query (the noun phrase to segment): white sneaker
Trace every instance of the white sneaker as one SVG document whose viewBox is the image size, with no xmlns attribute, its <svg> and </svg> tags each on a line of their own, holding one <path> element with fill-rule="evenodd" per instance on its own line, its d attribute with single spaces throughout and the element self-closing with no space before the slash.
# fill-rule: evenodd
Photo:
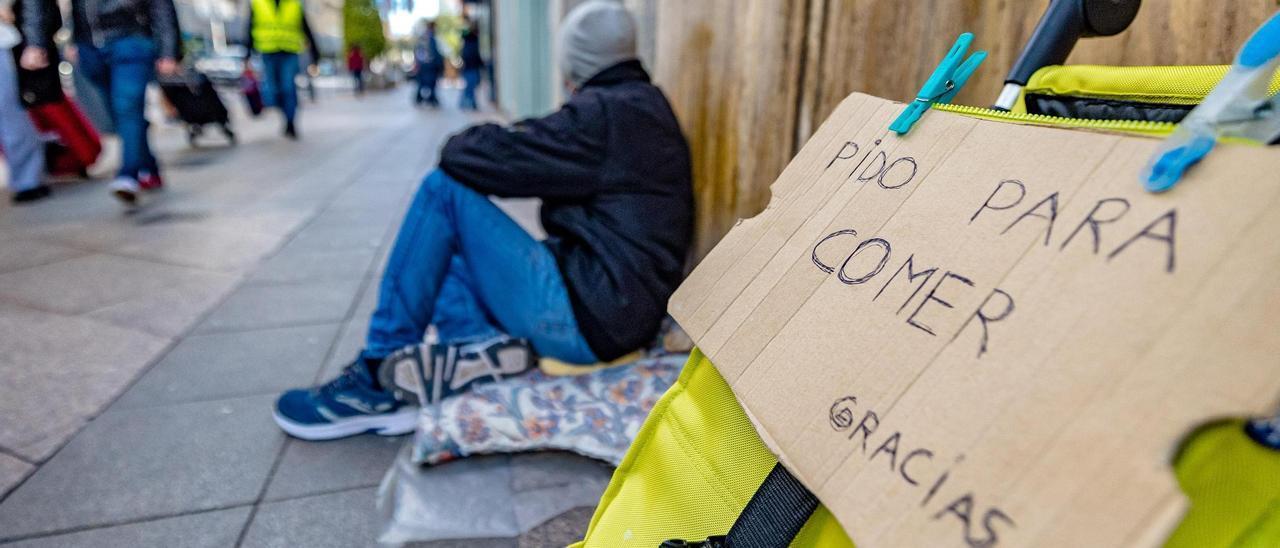
<svg viewBox="0 0 1280 548">
<path fill-rule="evenodd" d="M 140 194 L 141 190 L 138 181 L 131 177 L 121 175 L 117 177 L 107 186 L 114 196 L 127 206 L 134 206 L 138 204 Z"/>
</svg>

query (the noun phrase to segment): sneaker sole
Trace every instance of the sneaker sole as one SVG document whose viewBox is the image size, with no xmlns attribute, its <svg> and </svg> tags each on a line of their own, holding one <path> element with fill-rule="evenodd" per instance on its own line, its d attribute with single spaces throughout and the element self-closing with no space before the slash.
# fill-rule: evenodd
<svg viewBox="0 0 1280 548">
<path fill-rule="evenodd" d="M 397 358 L 394 363 L 384 363 L 378 369 L 378 381 L 385 388 L 390 389 L 397 400 L 410 405 L 420 406 L 424 398 L 420 397 L 426 389 L 419 383 L 418 378 L 429 378 L 425 375 L 424 366 L 424 357 L 429 360 L 431 356 L 431 350 L 429 345 L 418 345 L 414 351 L 410 352 L 406 349 L 392 354 L 387 359 Z"/>
<path fill-rule="evenodd" d="M 453 369 L 441 370 L 447 360 L 438 360 L 431 346 L 426 344 L 416 346 L 416 351 L 400 356 L 395 352 L 389 359 L 399 357 L 394 363 L 384 364 L 378 369 L 379 383 L 391 389 L 397 400 L 411 405 L 422 406 L 424 401 L 438 402 L 457 394 L 470 390 L 474 386 L 494 382 L 493 376 L 488 373 L 474 376 L 455 385 L 459 372 Z M 503 378 L 519 375 L 536 367 L 536 361 L 531 351 L 523 350 L 525 356 L 517 370 L 503 370 L 499 367 L 490 369 Z M 433 389 L 428 394 L 427 385 Z M 455 361 L 452 367 L 457 366 Z"/>
<path fill-rule="evenodd" d="M 127 206 L 136 206 L 138 203 L 138 194 L 131 191 L 120 189 L 112 190 L 112 194 L 120 201 Z"/>
<path fill-rule="evenodd" d="M 411 433 L 416 429 L 418 413 L 416 408 L 406 408 L 391 414 L 383 415 L 354 417 L 333 423 L 316 425 L 309 425 L 298 423 L 280 415 L 277 411 L 273 411 L 273 417 L 278 426 L 291 436 L 308 441 L 324 441 L 344 438 L 371 432 L 383 436 L 397 436 Z"/>
</svg>

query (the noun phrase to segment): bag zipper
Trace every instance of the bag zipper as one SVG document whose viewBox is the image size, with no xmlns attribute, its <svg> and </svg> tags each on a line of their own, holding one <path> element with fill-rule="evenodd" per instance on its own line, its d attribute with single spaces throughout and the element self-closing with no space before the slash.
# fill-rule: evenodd
<svg viewBox="0 0 1280 548">
<path fill-rule="evenodd" d="M 1017 113 L 993 109 L 953 104 L 934 104 L 933 108 L 966 116 L 992 121 L 1020 123 L 1058 127 L 1109 131 L 1151 136 L 1168 136 L 1178 125 L 1166 122 L 1122 120 L 1104 120 L 1069 118 L 1035 114 Z"/>
</svg>

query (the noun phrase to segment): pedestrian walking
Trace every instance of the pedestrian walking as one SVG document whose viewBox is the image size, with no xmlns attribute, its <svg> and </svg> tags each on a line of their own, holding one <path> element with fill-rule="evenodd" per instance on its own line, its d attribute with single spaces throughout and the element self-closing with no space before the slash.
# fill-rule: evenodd
<svg viewBox="0 0 1280 548">
<path fill-rule="evenodd" d="M 348 50 L 347 61 L 347 67 L 354 80 L 354 85 L 356 94 L 363 94 L 365 88 L 364 77 L 364 73 L 366 61 L 359 44 L 351 44 Z"/>
<path fill-rule="evenodd" d="M 9 185 L 11 201 L 16 204 L 34 202 L 50 195 L 51 188 L 41 182 L 45 161 L 43 146 L 33 122 L 21 100 L 18 65 L 15 61 L 19 57 L 35 59 L 40 56 L 39 50 L 53 47 L 53 30 L 40 26 L 42 20 L 23 16 L 26 10 L 51 10 L 56 13 L 57 7 L 53 0 L 22 0 L 21 4 L 14 4 L 14 0 L 0 0 L 0 141 L 9 170 Z"/>
<path fill-rule="evenodd" d="M 312 65 L 319 60 L 319 53 L 314 36 L 306 18 L 302 0 L 251 0 L 248 21 L 248 56 L 257 51 L 261 57 L 264 75 L 262 84 L 265 104 L 281 109 L 285 122 L 282 134 L 291 139 L 298 138 L 296 118 L 298 103 L 296 78 L 300 67 L 300 55 L 305 44 L 308 48 Z"/>
<path fill-rule="evenodd" d="M 427 21 L 424 31 L 418 38 L 414 48 L 417 89 L 415 95 L 414 104 L 420 104 L 425 101 L 430 107 L 439 107 L 439 102 L 436 89 L 438 80 L 444 69 L 444 58 L 440 51 L 436 36 L 436 21 Z"/>
<path fill-rule="evenodd" d="M 460 55 L 462 63 L 462 74 L 464 81 L 464 86 L 463 96 L 460 102 L 461 108 L 469 110 L 478 110 L 477 92 L 485 66 L 480 47 L 478 27 L 472 20 L 464 31 Z"/>
<path fill-rule="evenodd" d="M 68 48 L 67 53 L 103 97 L 110 109 L 111 117 L 123 149 L 121 168 L 109 187 L 113 194 L 127 205 L 137 204 L 142 190 L 156 190 L 164 186 L 159 165 L 150 148 L 145 110 L 147 85 L 155 75 L 170 76 L 177 74 L 181 55 L 179 25 L 173 0 L 71 0 L 73 46 Z M 36 49 L 29 60 L 24 54 L 24 68 L 49 65 L 48 47 Z M 37 11 L 28 15 L 38 20 L 32 27 L 45 28 L 49 14 Z"/>
</svg>

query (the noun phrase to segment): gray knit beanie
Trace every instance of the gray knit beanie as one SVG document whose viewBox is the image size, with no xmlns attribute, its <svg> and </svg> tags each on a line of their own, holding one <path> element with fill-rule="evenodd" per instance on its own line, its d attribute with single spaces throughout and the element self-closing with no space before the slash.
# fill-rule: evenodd
<svg viewBox="0 0 1280 548">
<path fill-rule="evenodd" d="M 566 17 L 559 30 L 560 67 L 564 77 L 576 88 L 581 88 L 584 83 L 602 71 L 620 62 L 636 59 L 636 24 L 624 6 L 615 2 L 603 0 L 590 0 L 574 8 Z"/>
</svg>

